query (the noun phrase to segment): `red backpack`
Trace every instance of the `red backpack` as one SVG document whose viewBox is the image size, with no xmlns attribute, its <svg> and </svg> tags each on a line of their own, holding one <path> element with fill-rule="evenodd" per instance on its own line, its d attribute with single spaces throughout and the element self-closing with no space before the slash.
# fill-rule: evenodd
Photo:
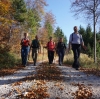
<svg viewBox="0 0 100 99">
<path fill-rule="evenodd" d="M 54 51 L 55 47 L 55 42 L 53 42 L 49 41 L 47 44 L 48 51 L 49 50 Z"/>
<path fill-rule="evenodd" d="M 29 39 L 22 39 L 22 46 L 28 46 L 29 44 Z"/>
</svg>

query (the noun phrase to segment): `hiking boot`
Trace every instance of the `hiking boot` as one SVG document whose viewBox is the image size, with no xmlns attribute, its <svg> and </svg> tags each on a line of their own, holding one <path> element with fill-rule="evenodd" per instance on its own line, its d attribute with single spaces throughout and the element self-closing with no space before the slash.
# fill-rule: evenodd
<svg viewBox="0 0 100 99">
<path fill-rule="evenodd" d="M 52 65 L 52 62 L 49 62 L 49 65 Z"/>
<path fill-rule="evenodd" d="M 62 66 L 61 62 L 60 64 L 59 62 L 59 66 Z"/>
<path fill-rule="evenodd" d="M 26 65 L 23 65 L 23 67 L 26 67 Z"/>
<path fill-rule="evenodd" d="M 36 63 L 34 63 L 34 66 L 36 66 Z"/>
<path fill-rule="evenodd" d="M 76 70 L 79 70 L 77 67 Z"/>
</svg>

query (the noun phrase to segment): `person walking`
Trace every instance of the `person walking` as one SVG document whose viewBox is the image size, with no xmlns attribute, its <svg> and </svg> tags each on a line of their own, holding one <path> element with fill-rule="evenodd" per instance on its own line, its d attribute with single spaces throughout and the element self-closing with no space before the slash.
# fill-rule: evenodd
<svg viewBox="0 0 100 99">
<path fill-rule="evenodd" d="M 57 53 L 59 57 L 59 65 L 61 66 L 63 63 L 64 56 L 65 54 L 66 46 L 64 42 L 63 43 L 63 39 L 62 36 L 59 40 L 58 44 L 57 42 L 57 48 L 56 46 Z"/>
<path fill-rule="evenodd" d="M 21 55 L 22 61 L 22 65 L 25 66 L 27 65 L 27 61 L 29 49 L 30 43 L 28 36 L 28 33 L 24 33 L 24 37 L 21 41 Z"/>
<path fill-rule="evenodd" d="M 69 50 L 70 50 L 72 46 L 72 50 L 74 55 L 74 61 L 72 67 L 76 69 L 77 70 L 78 70 L 80 65 L 79 60 L 78 60 L 80 56 L 81 46 L 85 49 L 86 49 L 84 45 L 84 42 L 82 36 L 78 31 L 78 30 L 77 26 L 74 26 L 73 30 L 74 28 L 74 32 L 70 35 L 69 42 Z"/>
<path fill-rule="evenodd" d="M 48 56 L 49 64 L 52 64 L 54 59 L 55 46 L 55 42 L 54 42 L 52 37 L 48 38 L 51 40 L 48 42 L 46 47 L 48 51 Z"/>
<path fill-rule="evenodd" d="M 37 59 L 38 51 L 39 53 L 40 43 L 38 39 L 38 36 L 36 34 L 35 39 L 33 39 L 31 44 L 30 51 L 32 47 L 32 57 L 34 64 L 35 67 L 36 65 Z"/>
</svg>

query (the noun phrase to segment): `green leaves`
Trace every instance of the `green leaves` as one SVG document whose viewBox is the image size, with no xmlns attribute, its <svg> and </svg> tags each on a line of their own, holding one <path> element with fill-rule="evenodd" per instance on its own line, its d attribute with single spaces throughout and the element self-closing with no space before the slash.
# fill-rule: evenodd
<svg viewBox="0 0 100 99">
<path fill-rule="evenodd" d="M 64 34 L 62 30 L 62 29 L 59 28 L 61 27 L 57 27 L 55 31 L 54 35 L 56 39 L 57 42 L 59 38 L 62 37 L 64 38 L 64 43 L 67 44 L 67 38 Z"/>
<path fill-rule="evenodd" d="M 27 12 L 26 5 L 24 1 L 25 0 L 13 0 L 12 7 L 13 5 L 14 13 L 14 19 L 18 21 L 19 22 L 24 22 L 25 20 L 25 13 Z"/>
</svg>

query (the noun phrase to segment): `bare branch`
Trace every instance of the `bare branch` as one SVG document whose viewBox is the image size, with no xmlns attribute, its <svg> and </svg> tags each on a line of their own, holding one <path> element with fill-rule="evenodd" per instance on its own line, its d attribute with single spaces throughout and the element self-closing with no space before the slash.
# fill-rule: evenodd
<svg viewBox="0 0 100 99">
<path fill-rule="evenodd" d="M 95 9 L 94 6 L 94 0 L 76 0 L 72 2 L 71 6 L 71 10 L 74 14 L 76 16 L 85 16 L 85 18 L 89 18 L 90 20 L 90 22 L 93 18 L 93 14 L 95 11 L 96 16 L 95 14 L 96 22 L 97 23 L 99 19 L 100 21 L 100 0 L 95 0 Z"/>
</svg>

